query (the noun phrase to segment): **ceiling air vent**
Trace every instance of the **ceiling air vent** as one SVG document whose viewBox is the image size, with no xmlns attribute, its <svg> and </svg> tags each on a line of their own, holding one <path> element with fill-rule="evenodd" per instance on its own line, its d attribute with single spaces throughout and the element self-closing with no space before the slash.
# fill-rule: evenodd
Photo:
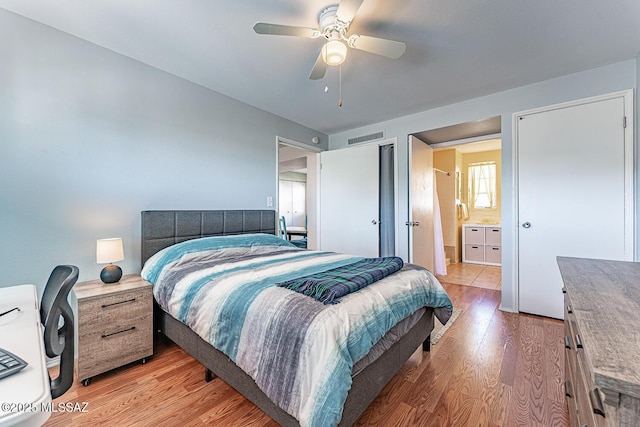
<svg viewBox="0 0 640 427">
<path fill-rule="evenodd" d="M 362 136 L 351 138 L 348 139 L 348 145 L 356 144 L 374 140 L 384 138 L 384 132 L 380 131 L 381 132 L 378 132 Z"/>
</svg>

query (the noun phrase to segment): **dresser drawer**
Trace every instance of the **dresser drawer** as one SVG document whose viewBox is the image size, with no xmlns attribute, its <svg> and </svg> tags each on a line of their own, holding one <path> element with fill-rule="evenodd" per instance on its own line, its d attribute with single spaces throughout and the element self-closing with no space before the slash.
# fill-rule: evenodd
<svg viewBox="0 0 640 427">
<path fill-rule="evenodd" d="M 484 246 L 480 245 L 466 244 L 465 247 L 465 261 L 469 261 L 484 262 Z"/>
<path fill-rule="evenodd" d="M 465 227 L 465 244 L 476 244 L 483 245 L 485 242 L 485 231 L 484 227 Z"/>
<path fill-rule="evenodd" d="M 564 318 L 565 324 L 568 328 L 568 334 L 573 340 L 577 332 L 577 327 L 576 320 L 572 305 L 571 300 L 568 294 L 564 294 Z"/>
<path fill-rule="evenodd" d="M 566 349 L 565 352 L 565 395 L 567 402 L 570 423 L 570 427 L 575 427 L 579 426 L 578 421 L 578 416 L 576 404 L 575 389 L 575 381 L 572 374 L 573 370 L 569 363 L 569 359 L 566 354 L 569 350 Z"/>
<path fill-rule="evenodd" d="M 568 368 L 568 372 L 565 372 L 567 379 L 571 374 L 573 377 L 572 382 L 575 386 L 575 375 L 577 367 L 577 360 L 574 339 L 567 322 L 565 322 L 564 330 L 565 350 L 565 356 L 566 368 Z"/>
<path fill-rule="evenodd" d="M 499 246 L 485 246 L 485 262 L 490 263 L 501 264 L 501 247 Z"/>
<path fill-rule="evenodd" d="M 578 406 L 580 425 L 599 426 L 606 426 L 608 420 L 606 417 L 612 418 L 614 414 L 607 414 L 603 396 L 595 385 L 592 370 L 586 357 L 584 347 L 581 347 L 579 341 L 581 340 L 579 331 L 578 330 L 576 341 L 576 381 L 579 383 L 578 398 L 577 402 Z"/>
<path fill-rule="evenodd" d="M 604 402 L 599 391 L 595 386 L 592 369 L 588 361 L 584 344 L 572 305 L 570 297 L 565 294 L 565 347 L 570 347 L 565 349 L 566 365 L 568 365 L 574 386 L 575 403 L 578 415 L 577 419 L 580 426 L 603 426 L 608 425 L 604 414 L 606 414 Z"/>
<path fill-rule="evenodd" d="M 486 227 L 485 230 L 485 244 L 495 246 L 501 246 L 501 227 Z"/>
</svg>

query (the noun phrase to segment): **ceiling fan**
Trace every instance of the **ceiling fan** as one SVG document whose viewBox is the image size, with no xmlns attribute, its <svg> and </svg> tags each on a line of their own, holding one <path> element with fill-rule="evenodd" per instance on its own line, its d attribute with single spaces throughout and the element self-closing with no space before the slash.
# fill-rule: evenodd
<svg viewBox="0 0 640 427">
<path fill-rule="evenodd" d="M 321 11 L 318 19 L 319 29 L 304 27 L 282 25 L 259 22 L 254 25 L 253 29 L 257 34 L 305 37 L 314 39 L 322 37 L 327 40 L 321 50 L 310 74 L 309 78 L 313 80 L 323 79 L 327 65 L 334 66 L 342 64 L 346 58 L 347 52 L 347 46 L 356 49 L 395 59 L 399 58 L 406 51 L 406 45 L 402 42 L 362 35 L 354 34 L 347 36 L 349 26 L 364 0 L 342 0 L 339 5 L 328 6 Z"/>
</svg>

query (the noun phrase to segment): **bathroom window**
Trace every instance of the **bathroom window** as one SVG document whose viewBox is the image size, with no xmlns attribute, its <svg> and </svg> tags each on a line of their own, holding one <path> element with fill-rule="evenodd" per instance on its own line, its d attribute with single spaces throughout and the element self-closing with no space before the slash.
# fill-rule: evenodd
<svg viewBox="0 0 640 427">
<path fill-rule="evenodd" d="M 496 208 L 496 162 L 491 161 L 489 162 L 470 163 L 468 168 L 469 198 L 470 207 L 475 208 L 482 208 L 489 209 Z"/>
</svg>

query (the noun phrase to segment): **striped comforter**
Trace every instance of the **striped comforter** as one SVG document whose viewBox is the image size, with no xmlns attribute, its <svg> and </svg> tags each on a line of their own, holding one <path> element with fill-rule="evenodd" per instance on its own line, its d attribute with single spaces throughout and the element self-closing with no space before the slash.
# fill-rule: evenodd
<svg viewBox="0 0 640 427">
<path fill-rule="evenodd" d="M 337 253 L 302 250 L 275 236 L 256 234 L 197 239 L 181 243 L 162 250 L 147 260 L 141 275 L 153 284 L 155 299 L 164 310 L 193 329 L 196 333 L 226 355 L 250 376 L 274 403 L 297 419 L 302 426 L 335 426 L 340 421 L 345 400 L 351 385 L 351 373 L 354 363 L 364 356 L 379 339 L 400 320 L 424 306 L 436 307 L 435 314 L 445 324 L 452 312 L 452 305 L 446 293 L 434 276 L 426 270 L 412 265 L 406 265 L 396 273 L 342 298 L 339 304 L 326 305 L 302 294 L 280 287 L 275 284 L 350 264 L 363 258 Z"/>
</svg>

